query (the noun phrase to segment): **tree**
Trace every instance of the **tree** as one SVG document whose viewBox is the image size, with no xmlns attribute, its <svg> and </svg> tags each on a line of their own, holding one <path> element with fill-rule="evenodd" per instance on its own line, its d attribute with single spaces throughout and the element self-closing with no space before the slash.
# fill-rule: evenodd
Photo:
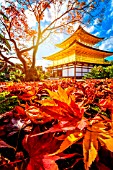
<svg viewBox="0 0 113 170">
<path fill-rule="evenodd" d="M 36 55 L 38 51 L 38 47 L 52 34 L 56 34 L 61 32 L 68 33 L 72 33 L 74 30 L 74 25 L 76 22 L 83 23 L 85 23 L 84 22 L 89 24 L 97 15 L 98 13 L 98 20 L 100 16 L 101 17 L 101 19 L 104 12 L 103 8 L 101 8 L 101 3 L 106 3 L 108 2 L 103 2 L 99 0 L 87 0 L 83 1 L 75 0 L 6 0 L 6 4 L 1 6 L 0 17 L 0 22 L 1 26 L 0 31 L 1 35 L 3 35 L 5 41 L 6 40 L 10 45 L 11 49 L 10 53 L 8 50 L 8 54 L 7 56 L 6 52 L 0 51 L 0 58 L 1 58 L 7 62 L 10 62 L 10 58 L 13 57 L 18 58 L 21 62 L 23 66 L 22 68 L 26 76 L 26 81 L 29 81 L 35 79 L 37 73 L 35 68 L 36 60 Z M 34 27 L 29 25 L 27 18 L 27 13 L 35 17 L 35 21 L 36 23 Z M 9 63 L 13 65 L 15 63 Z"/>
<path fill-rule="evenodd" d="M 94 66 L 91 70 L 92 71 L 88 73 L 84 76 L 85 80 L 87 78 L 95 78 L 93 79 L 97 78 L 95 79 L 109 78 L 113 78 L 113 65 L 112 64 L 109 66 L 100 66 L 102 65 L 98 66 Z"/>
</svg>

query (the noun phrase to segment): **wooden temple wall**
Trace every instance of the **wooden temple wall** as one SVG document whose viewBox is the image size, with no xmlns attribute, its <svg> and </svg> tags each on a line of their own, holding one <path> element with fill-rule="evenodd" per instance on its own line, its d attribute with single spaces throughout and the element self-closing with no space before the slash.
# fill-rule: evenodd
<svg viewBox="0 0 113 170">
<path fill-rule="evenodd" d="M 104 61 L 104 57 L 101 58 L 97 57 L 99 58 L 92 56 L 85 56 L 85 54 L 83 55 L 78 55 L 72 54 L 74 55 L 70 55 L 64 58 L 57 60 L 53 60 L 53 64 L 50 66 L 52 73 L 51 71 L 52 77 L 74 77 L 79 78 L 83 77 L 86 73 L 90 72 L 91 68 L 95 67 L 94 66 L 94 65 L 98 65 L 106 63 Z"/>
<path fill-rule="evenodd" d="M 64 77 L 74 77 L 79 78 L 83 77 L 86 73 L 90 72 L 91 68 L 93 68 L 94 65 L 93 64 L 79 63 L 75 63 L 71 64 L 63 65 L 61 66 L 52 68 L 52 77 L 61 77 L 59 78 Z"/>
</svg>

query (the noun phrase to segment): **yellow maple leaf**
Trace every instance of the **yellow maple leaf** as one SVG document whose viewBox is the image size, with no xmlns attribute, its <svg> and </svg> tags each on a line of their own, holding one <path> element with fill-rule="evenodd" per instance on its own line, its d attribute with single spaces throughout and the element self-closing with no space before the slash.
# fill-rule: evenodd
<svg viewBox="0 0 113 170">
<path fill-rule="evenodd" d="M 49 155 L 54 155 L 62 152 L 72 145 L 73 144 L 77 142 L 77 141 L 83 137 L 83 133 L 82 133 L 78 131 L 79 132 L 76 132 L 72 134 L 70 134 L 70 135 L 66 137 L 60 146 L 60 148 L 54 153 Z"/>
<path fill-rule="evenodd" d="M 59 97 L 58 93 L 56 92 L 54 92 L 48 89 L 45 90 L 49 93 L 49 94 L 52 99 L 58 99 Z"/>
<path fill-rule="evenodd" d="M 61 86 L 58 86 L 58 91 L 56 92 L 51 91 L 48 89 L 45 90 L 49 93 L 49 94 L 52 99 L 56 99 L 60 101 L 68 104 L 68 106 L 71 102 L 71 98 L 67 95 L 65 88 L 64 90 Z"/>
<path fill-rule="evenodd" d="M 113 151 L 113 137 L 111 136 L 113 133 L 113 131 L 110 125 L 109 120 L 108 118 L 104 118 L 104 122 L 103 119 L 97 116 L 90 121 L 88 126 L 87 127 L 86 132 L 84 136 L 83 143 L 83 152 L 84 158 L 85 170 L 89 170 L 89 168 L 94 160 L 95 160 L 98 154 L 98 143 L 99 145 L 98 141 L 100 141 L 101 146 L 105 146 L 106 148 L 107 149 L 111 151 L 112 153 Z M 110 129 L 110 130 L 108 129 L 109 127 Z"/>
<path fill-rule="evenodd" d="M 56 105 L 54 101 L 49 99 L 45 99 L 43 100 L 38 100 L 38 103 L 42 104 L 44 106 L 55 106 Z"/>
<path fill-rule="evenodd" d="M 101 141 L 99 142 L 103 142 L 107 149 L 111 151 L 112 153 L 113 151 L 113 138 L 109 136 L 109 138 L 108 139 L 104 139 L 101 137 L 97 138 Z"/>
<path fill-rule="evenodd" d="M 95 134 L 91 131 L 86 130 L 86 133 L 84 137 L 83 144 L 83 148 L 84 162 L 85 166 L 84 164 L 85 168 L 85 170 L 89 170 L 89 168 L 94 160 L 96 159 L 98 153 L 97 150 L 98 152 L 98 147 L 97 134 Z"/>
<path fill-rule="evenodd" d="M 97 151 L 94 146 L 92 141 L 91 144 L 91 148 L 89 150 L 89 158 L 87 166 L 88 170 L 89 168 L 90 167 L 92 163 L 95 159 L 97 156 Z"/>
</svg>

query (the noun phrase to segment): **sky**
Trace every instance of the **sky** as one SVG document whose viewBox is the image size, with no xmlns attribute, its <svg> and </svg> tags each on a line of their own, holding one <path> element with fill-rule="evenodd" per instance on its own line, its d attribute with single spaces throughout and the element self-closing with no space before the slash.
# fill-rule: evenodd
<svg viewBox="0 0 113 170">
<path fill-rule="evenodd" d="M 97 45 L 99 49 L 109 51 L 113 51 L 113 0 L 107 0 L 108 2 L 107 6 L 106 7 L 105 16 L 104 21 L 103 19 L 100 25 L 98 22 L 98 18 L 95 18 L 94 23 L 93 21 L 92 25 L 83 28 L 86 30 L 86 31 L 94 35 L 99 37 L 103 37 L 105 38 L 104 41 L 103 41 Z M 69 37 L 71 35 L 66 35 L 62 33 L 61 34 L 53 35 L 44 43 L 39 47 L 39 50 L 37 54 L 37 65 L 42 65 L 44 69 L 47 65 L 51 63 L 50 62 L 46 60 L 43 60 L 42 57 L 50 55 L 60 50 L 62 50 L 55 47 L 55 44 L 57 44 L 63 41 Z M 27 10 L 26 11 L 27 20 L 29 25 L 30 26 L 31 26 L 35 28 L 36 24 L 34 16 Z M 44 23 L 43 21 L 42 28 L 43 26 L 44 28 L 48 21 L 49 23 L 50 18 L 47 12 L 44 17 Z M 53 16 L 54 18 L 54 7 L 52 10 L 51 20 Z M 5 4 L 5 0 L 0 0 L 0 4 Z M 113 56 L 112 56 L 107 59 L 109 60 L 113 60 Z M 75 31 L 78 27 L 78 24 L 75 24 Z M 65 8 L 65 6 L 62 7 Z"/>
<path fill-rule="evenodd" d="M 104 21 L 103 19 L 100 25 L 98 22 L 98 18 L 95 19 L 92 25 L 83 28 L 86 30 L 86 31 L 96 36 L 100 37 L 104 37 L 104 39 L 101 43 L 97 44 L 98 48 L 101 50 L 112 51 L 113 53 L 113 0 L 107 0 L 109 1 L 106 7 L 105 16 Z M 42 59 L 43 56 L 47 56 L 52 54 L 60 50 L 62 50 L 55 47 L 55 44 L 57 44 L 63 41 L 69 37 L 71 35 L 67 35 L 61 34 L 59 35 L 58 35 L 51 37 L 50 38 L 47 42 L 43 43 L 43 44 L 39 49 L 39 51 L 37 57 L 37 64 L 41 63 L 39 62 L 43 63 L 43 66 L 47 66 L 47 64 L 49 63 L 46 59 L 45 61 L 43 60 Z M 111 56 L 106 59 L 110 60 L 113 60 L 113 56 Z M 78 28 L 78 24 L 75 24 L 75 31 Z M 46 14 L 45 18 L 46 16 L 45 20 L 49 20 L 48 19 Z"/>
</svg>

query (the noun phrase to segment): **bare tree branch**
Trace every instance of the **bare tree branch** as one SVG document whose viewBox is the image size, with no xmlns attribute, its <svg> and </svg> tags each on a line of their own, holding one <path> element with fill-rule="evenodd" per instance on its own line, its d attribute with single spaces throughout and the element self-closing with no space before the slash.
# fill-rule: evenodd
<svg viewBox="0 0 113 170">
<path fill-rule="evenodd" d="M 4 71 L 7 66 L 7 62 L 4 62 L 4 66 L 3 64 L 2 68 L 0 68 L 0 72 Z"/>
<path fill-rule="evenodd" d="M 4 61 L 12 65 L 12 66 L 16 66 L 15 65 L 13 62 L 9 61 L 9 59 L 0 52 L 0 56 L 1 56 L 3 60 L 4 58 Z"/>
<path fill-rule="evenodd" d="M 21 54 L 25 52 L 29 51 L 35 48 L 37 46 L 34 46 L 36 45 L 32 46 L 28 48 L 24 49 L 20 51 Z"/>
<path fill-rule="evenodd" d="M 39 44 L 41 44 L 50 36 L 51 32 L 49 32 L 49 33 L 46 37 L 41 40 Z"/>
</svg>

